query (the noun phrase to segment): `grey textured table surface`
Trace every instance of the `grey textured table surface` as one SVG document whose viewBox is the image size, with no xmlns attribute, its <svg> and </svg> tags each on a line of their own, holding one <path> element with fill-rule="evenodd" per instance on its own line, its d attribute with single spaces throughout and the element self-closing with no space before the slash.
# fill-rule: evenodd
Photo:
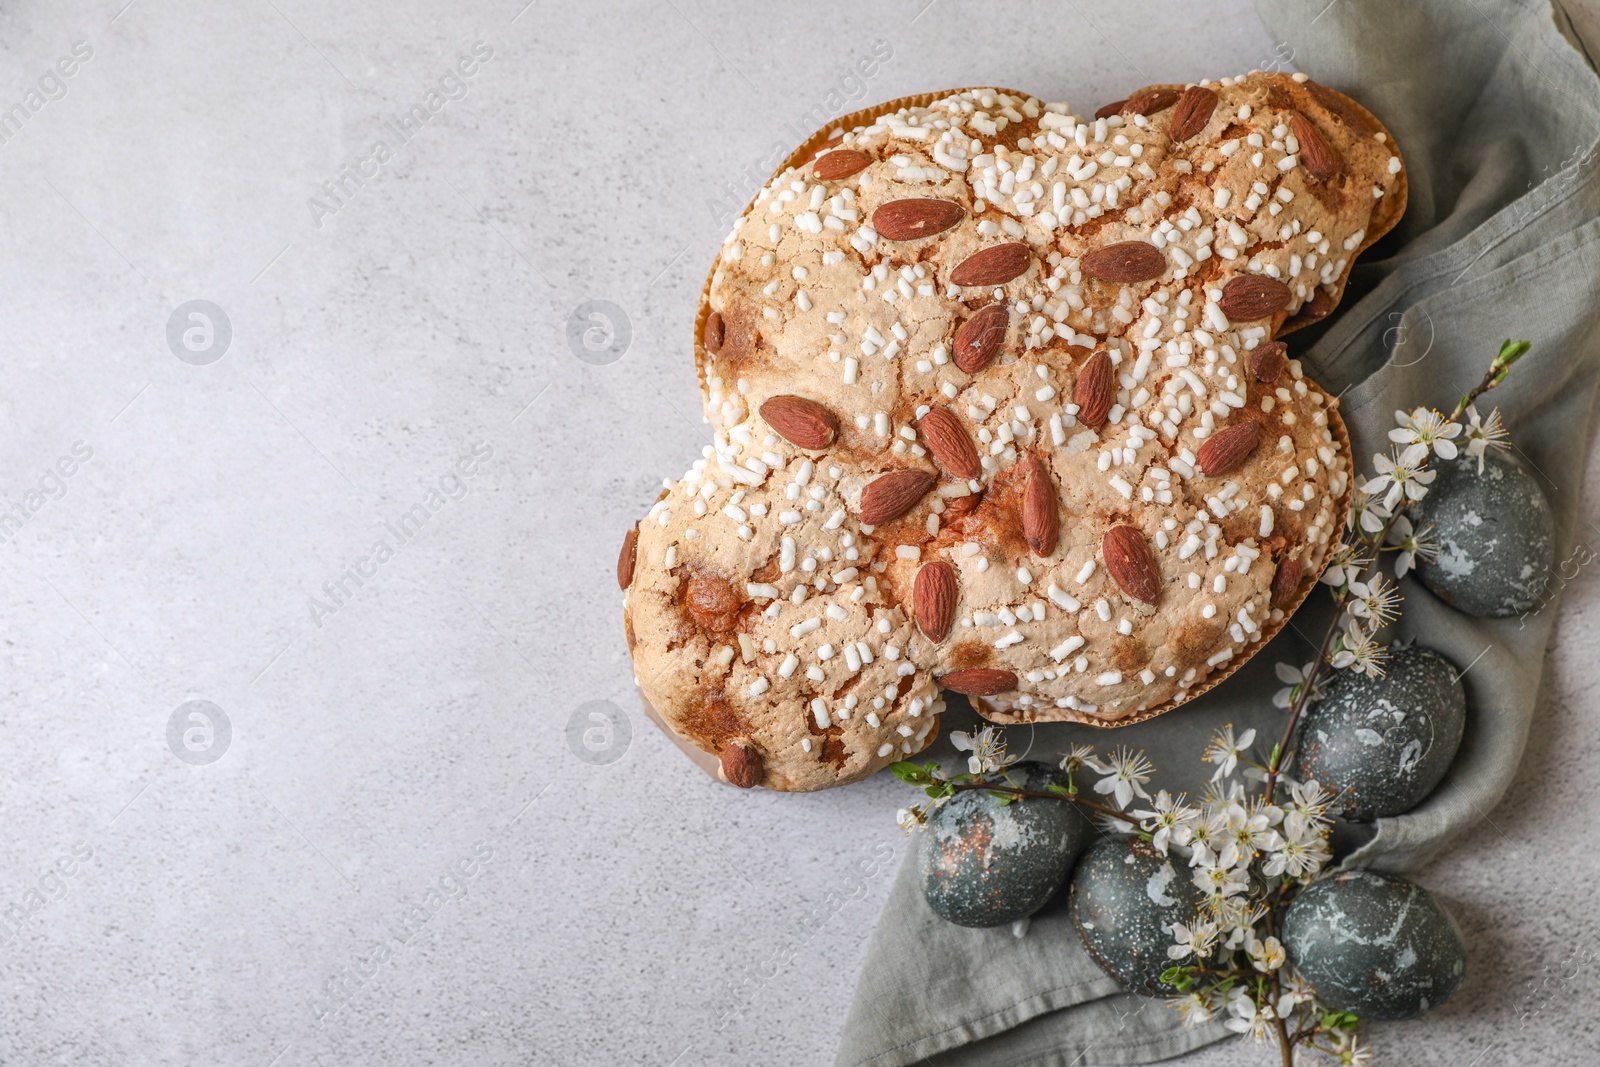
<svg viewBox="0 0 1600 1067">
<path fill-rule="evenodd" d="M 671 0 L 630 4 L 366 3 L 33 0 L 0 10 L 0 119 L 5 375 L 0 404 L 0 577 L 5 589 L 0 833 L 0 1063 L 216 1064 L 491 1063 L 672 1065 L 829 1062 L 871 928 L 905 843 L 892 819 L 904 789 L 888 779 L 814 796 L 743 795 L 708 782 L 637 712 L 612 571 L 620 533 L 706 443 L 686 341 L 708 258 L 770 160 L 825 114 L 928 88 L 994 81 L 1091 108 L 1137 84 L 1234 73 L 1286 59 L 1242 0 L 981 6 L 949 0 L 773 7 Z M 1569 583 L 1525 779 L 1473 835 L 1422 874 L 1464 922 L 1473 972 L 1462 996 L 1430 1020 L 1377 1032 L 1395 1063 L 1596 1062 L 1593 832 L 1600 579 L 1587 567 Z M 1190 1058 L 1199 1065 L 1256 1060 L 1230 1045 Z M 593 701 L 611 702 L 612 730 L 588 718 Z"/>
</svg>

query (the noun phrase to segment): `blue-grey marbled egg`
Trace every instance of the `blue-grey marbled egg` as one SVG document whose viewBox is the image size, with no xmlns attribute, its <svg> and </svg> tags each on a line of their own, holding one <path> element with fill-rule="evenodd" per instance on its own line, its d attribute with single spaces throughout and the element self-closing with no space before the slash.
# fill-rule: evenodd
<svg viewBox="0 0 1600 1067">
<path fill-rule="evenodd" d="M 1419 1017 L 1445 1003 L 1459 988 L 1465 972 L 1465 945 L 1452 919 L 1424 889 L 1400 877 L 1368 871 L 1355 871 L 1331 876 L 1311 885 L 1292 901 L 1284 917 L 1282 941 L 1291 962 L 1322 1000 L 1332 1007 L 1371 1020 L 1393 1020 Z"/>
<path fill-rule="evenodd" d="M 1102 968 L 1129 987 L 1147 993 L 1176 993 L 1158 979 L 1173 964 L 1167 949 L 1174 944 L 1173 923 L 1195 924 L 1203 898 L 1184 862 L 1160 855 L 1150 844 L 1130 837 L 1106 837 L 1098 841 L 1080 858 L 1072 880 L 1071 902 L 1074 921 L 1087 950 Z"/>
<path fill-rule="evenodd" d="M 1299 728 L 1293 774 L 1302 780 L 1314 779 L 1337 796 L 1332 809 L 1348 820 L 1367 820 L 1401 814 L 1420 804 L 1444 777 L 1460 745 L 1465 722 L 1465 693 L 1453 665 L 1436 651 L 1415 646 L 1394 648 L 1384 678 L 1373 678 L 1351 671 L 1341 671 L 1326 688 L 1323 698 L 1308 709 Z"/>
<path fill-rule="evenodd" d="M 1540 602 L 1552 569 L 1555 553 L 1554 521 L 1551 509 L 1534 476 L 1509 454 L 1490 448 L 1480 476 L 1476 459 L 1462 455 L 1451 461 L 1435 461 L 1436 478 L 1425 498 L 1412 507 L 1414 524 L 1432 523 L 1440 550 L 1436 560 L 1417 560 L 1418 576 L 1434 594 L 1464 613 L 1482 617 L 1504 617 L 1529 611 Z"/>
<path fill-rule="evenodd" d="M 973 928 L 1005 925 L 1032 914 L 1060 890 L 1072 868 L 1072 864 L 1094 831 L 1088 819 L 1070 802 L 1033 797 L 1004 805 L 984 791 L 962 792 L 938 808 L 930 818 L 920 841 L 919 868 L 924 895 L 934 912 L 952 923 Z M 1041 763 L 1029 761 L 1016 764 L 1008 771 L 1013 782 L 1023 788 L 1044 791 L 1051 782 L 1067 785 L 1065 773 Z"/>
</svg>

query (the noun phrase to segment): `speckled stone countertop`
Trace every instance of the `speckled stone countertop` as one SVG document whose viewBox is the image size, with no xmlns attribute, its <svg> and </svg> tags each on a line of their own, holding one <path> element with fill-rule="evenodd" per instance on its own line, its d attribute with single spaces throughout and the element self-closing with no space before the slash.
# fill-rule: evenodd
<svg viewBox="0 0 1600 1067">
<path fill-rule="evenodd" d="M 1005 5 L 915 0 L 884 5 L 554 4 L 513 0 L 365 5 L 70 0 L 1 12 L 0 132 L 6 368 L 0 438 L 5 770 L 0 776 L 0 1061 L 33 1064 L 744 1064 L 757 1048 L 790 1064 L 828 1064 L 878 910 L 907 844 L 892 818 L 905 788 L 887 778 L 807 797 L 741 793 L 712 783 L 642 716 L 630 676 L 613 573 L 620 534 L 706 442 L 688 339 L 705 270 L 732 219 L 777 159 L 822 120 L 865 103 L 940 87 L 994 82 L 1091 108 L 1132 88 L 1288 62 L 1243 0 Z M 1560 986 L 1600 945 L 1584 840 L 1597 813 L 1600 579 L 1587 567 L 1568 584 L 1526 776 L 1484 825 L 1419 876 L 1462 920 L 1473 964 L 1462 994 L 1437 1016 L 1376 1035 L 1394 1062 L 1429 1063 L 1591 1063 L 1599 1037 L 1581 991 Z M 1232 1046 L 1187 1061 L 1235 1063 Z"/>
</svg>

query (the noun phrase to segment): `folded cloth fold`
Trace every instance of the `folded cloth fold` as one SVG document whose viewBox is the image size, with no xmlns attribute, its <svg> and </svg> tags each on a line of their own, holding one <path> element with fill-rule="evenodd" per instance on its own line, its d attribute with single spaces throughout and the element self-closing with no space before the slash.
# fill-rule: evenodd
<svg viewBox="0 0 1600 1067">
<path fill-rule="evenodd" d="M 1384 121 L 1405 151 L 1410 183 L 1407 216 L 1356 267 L 1342 307 L 1328 322 L 1291 336 L 1291 351 L 1341 402 L 1360 467 L 1386 448 L 1395 410 L 1425 405 L 1447 409 L 1478 380 L 1503 338 L 1527 338 L 1534 348 L 1486 403 L 1499 407 L 1517 453 L 1535 474 L 1556 515 L 1559 562 L 1600 544 L 1600 532 L 1580 520 L 1578 497 L 1600 367 L 1600 185 L 1595 166 L 1600 129 L 1600 82 L 1561 9 L 1544 0 L 1345 0 L 1324 7 L 1288 0 L 1256 0 L 1261 19 L 1309 76 L 1351 95 Z M 1122 992 L 1088 957 L 1072 927 L 1064 895 L 1035 917 L 1027 934 L 957 928 L 935 917 L 919 895 L 912 855 L 899 874 L 880 919 L 844 1030 L 837 1067 L 893 1067 L 916 1063 L 1042 1067 L 1153 1062 L 1226 1036 L 1216 1022 L 1189 1031 L 1163 1002 Z M 1522 617 L 1486 621 L 1455 612 L 1407 577 L 1400 637 L 1419 639 L 1464 669 L 1470 715 L 1465 738 L 1448 777 L 1418 809 L 1376 823 L 1375 834 L 1344 863 L 1395 871 L 1413 870 L 1491 810 L 1513 780 L 1532 720 L 1561 581 L 1554 580 L 1542 606 Z M 1197 758 L 1210 734 L 1226 723 L 1276 736 L 1283 714 L 1272 706 L 1275 660 L 1299 664 L 1311 657 L 1304 635 L 1322 632 L 1327 599 L 1317 596 L 1273 644 L 1224 685 L 1180 711 L 1112 734 L 1066 723 L 1012 730 L 1012 750 L 1047 759 L 1075 743 L 1124 743 L 1147 750 L 1163 787 L 1198 791 L 1206 778 Z"/>
</svg>

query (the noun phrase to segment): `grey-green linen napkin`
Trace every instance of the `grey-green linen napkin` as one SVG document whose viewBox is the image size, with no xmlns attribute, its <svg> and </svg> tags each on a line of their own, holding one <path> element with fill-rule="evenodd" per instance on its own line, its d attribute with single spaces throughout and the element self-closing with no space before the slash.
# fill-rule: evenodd
<svg viewBox="0 0 1600 1067">
<path fill-rule="evenodd" d="M 1600 184 L 1594 163 L 1600 131 L 1600 83 L 1559 8 L 1540 0 L 1255 0 L 1264 24 L 1312 78 L 1352 94 L 1389 126 L 1409 168 L 1409 208 L 1401 224 L 1358 264 L 1342 307 L 1328 323 L 1290 337 L 1291 349 L 1341 401 L 1360 465 L 1385 448 L 1395 409 L 1425 404 L 1446 408 L 1478 381 L 1503 338 L 1528 338 L 1534 348 L 1492 398 L 1556 511 L 1559 561 L 1597 542 L 1596 531 L 1579 521 L 1577 496 L 1600 364 Z M 1037 916 L 1026 936 L 949 926 L 929 911 L 912 876 L 913 860 L 903 866 L 876 930 L 843 1035 L 838 1067 L 892 1067 L 915 1063 L 1003 1067 L 1141 1063 L 1166 1058 L 1224 1036 L 1217 1024 L 1188 1032 L 1161 1002 L 1124 993 L 1087 958 L 1060 898 Z M 1546 606 L 1528 617 L 1485 621 L 1454 612 L 1408 578 L 1401 636 L 1419 638 L 1462 668 L 1470 707 L 1467 734 L 1449 776 L 1420 809 L 1377 823 L 1376 834 L 1345 863 L 1402 871 L 1419 865 L 1494 807 L 1514 776 L 1534 710 L 1560 579 L 1556 577 Z M 1283 634 L 1226 684 L 1180 711 L 1112 733 L 1063 724 L 1012 732 L 1012 746 L 1048 758 L 1074 743 L 1124 742 L 1147 749 L 1164 787 L 1197 790 L 1206 776 L 1197 758 L 1211 732 L 1228 721 L 1272 737 L 1282 730 L 1272 663 L 1309 660 L 1308 636 L 1324 626 L 1326 598 L 1318 596 Z"/>
</svg>

